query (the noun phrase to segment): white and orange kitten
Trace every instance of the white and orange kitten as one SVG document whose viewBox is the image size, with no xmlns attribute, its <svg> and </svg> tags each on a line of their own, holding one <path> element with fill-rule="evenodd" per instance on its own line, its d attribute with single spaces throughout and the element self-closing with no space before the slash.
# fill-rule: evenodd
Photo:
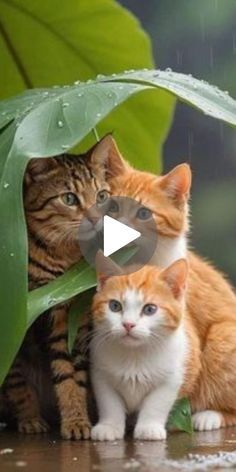
<svg viewBox="0 0 236 472">
<path fill-rule="evenodd" d="M 183 324 L 184 302 L 184 287 L 187 271 L 187 262 L 182 259 L 163 271 L 156 268 L 146 266 L 142 269 L 129 275 L 123 275 L 111 277 L 98 276 L 99 284 L 99 289 L 94 298 L 92 311 L 94 326 L 94 337 L 91 343 L 91 376 L 99 413 L 99 422 L 92 428 L 92 439 L 97 440 L 112 440 L 124 438 L 126 414 L 137 412 L 138 416 L 133 436 L 138 439 L 151 440 L 160 440 L 166 438 L 166 422 L 171 408 L 176 400 L 183 381 L 187 348 L 187 339 Z M 114 272 L 119 273 L 119 269 L 110 261 L 103 260 L 103 264 L 109 264 L 114 266 Z"/>
</svg>

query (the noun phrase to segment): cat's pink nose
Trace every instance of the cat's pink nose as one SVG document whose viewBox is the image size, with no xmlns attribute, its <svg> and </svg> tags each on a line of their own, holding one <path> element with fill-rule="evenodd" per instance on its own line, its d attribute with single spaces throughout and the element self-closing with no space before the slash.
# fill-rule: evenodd
<svg viewBox="0 0 236 472">
<path fill-rule="evenodd" d="M 123 325 L 127 332 L 128 332 L 133 328 L 135 327 L 135 324 L 130 322 L 123 322 Z"/>
</svg>

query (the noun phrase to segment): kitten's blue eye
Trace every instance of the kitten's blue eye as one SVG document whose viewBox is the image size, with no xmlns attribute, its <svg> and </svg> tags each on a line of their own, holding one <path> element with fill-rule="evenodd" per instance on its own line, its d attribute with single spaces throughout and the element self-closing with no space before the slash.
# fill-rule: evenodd
<svg viewBox="0 0 236 472">
<path fill-rule="evenodd" d="M 141 207 L 141 209 L 140 207 L 136 214 L 136 217 L 140 219 L 141 220 L 146 220 L 152 217 L 152 211 L 145 207 Z"/>
<path fill-rule="evenodd" d="M 143 312 L 145 315 L 150 316 L 156 313 L 157 311 L 157 306 L 154 304 L 146 304 L 143 308 L 142 312 Z"/>
<path fill-rule="evenodd" d="M 75 193 L 71 193 L 73 192 L 69 192 L 64 194 L 63 194 L 61 198 L 62 198 L 63 203 L 67 205 L 68 206 L 77 206 L 79 204 L 79 200 Z"/>
<path fill-rule="evenodd" d="M 117 202 L 113 199 L 110 199 L 108 211 L 110 212 L 108 213 L 115 213 L 119 212 L 119 206 Z"/>
<path fill-rule="evenodd" d="M 110 300 L 109 302 L 109 306 L 110 310 L 114 312 L 118 312 L 122 311 L 122 306 L 120 302 L 116 300 Z"/>
</svg>

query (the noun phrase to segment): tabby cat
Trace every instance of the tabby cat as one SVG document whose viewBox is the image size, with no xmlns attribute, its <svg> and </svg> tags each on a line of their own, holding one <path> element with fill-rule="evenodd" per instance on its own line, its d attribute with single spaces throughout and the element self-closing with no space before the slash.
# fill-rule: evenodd
<svg viewBox="0 0 236 472">
<path fill-rule="evenodd" d="M 109 186 L 106 181 L 112 174 L 116 175 L 116 168 L 112 161 L 112 153 L 106 152 L 111 139 L 106 137 L 85 154 L 78 156 L 64 155 L 53 158 L 42 158 L 32 159 L 27 168 L 24 181 L 24 203 L 29 242 L 29 290 L 34 289 L 47 283 L 61 275 L 81 258 L 78 242 L 78 226 L 85 211 L 96 202 L 101 206 L 109 196 Z M 63 438 L 70 439 L 88 438 L 90 434 L 90 426 L 86 405 L 87 373 L 83 365 L 73 362 L 67 347 L 67 318 L 69 303 L 61 304 L 50 310 L 50 315 L 41 317 L 30 332 L 25 341 L 20 353 L 17 357 L 5 382 L 4 391 L 11 410 L 13 406 L 17 418 L 19 431 L 28 433 L 45 432 L 48 428 L 47 423 L 42 419 L 37 394 L 30 384 L 26 375 L 29 368 L 26 357 L 26 351 L 32 365 L 35 345 L 39 341 L 41 351 L 46 352 L 49 361 L 54 390 L 61 419 L 61 434 Z"/>
</svg>

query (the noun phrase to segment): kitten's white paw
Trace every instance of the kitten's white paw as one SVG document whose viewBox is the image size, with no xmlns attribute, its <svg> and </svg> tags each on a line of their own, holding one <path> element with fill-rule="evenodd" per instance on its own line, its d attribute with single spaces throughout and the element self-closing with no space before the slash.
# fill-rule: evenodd
<svg viewBox="0 0 236 472">
<path fill-rule="evenodd" d="M 153 422 L 154 423 L 141 424 L 137 424 L 134 431 L 134 437 L 135 439 L 146 440 L 165 440 L 167 435 L 165 427 L 162 424 Z"/>
<path fill-rule="evenodd" d="M 212 410 L 206 410 L 204 411 L 195 413 L 192 417 L 193 427 L 196 431 L 206 431 L 213 430 L 221 428 L 223 419 L 222 414 L 216 411 Z"/>
<path fill-rule="evenodd" d="M 91 437 L 93 440 L 98 441 L 113 441 L 118 439 L 122 439 L 124 436 L 124 429 L 122 426 L 109 424 L 98 423 L 92 428 Z"/>
</svg>

